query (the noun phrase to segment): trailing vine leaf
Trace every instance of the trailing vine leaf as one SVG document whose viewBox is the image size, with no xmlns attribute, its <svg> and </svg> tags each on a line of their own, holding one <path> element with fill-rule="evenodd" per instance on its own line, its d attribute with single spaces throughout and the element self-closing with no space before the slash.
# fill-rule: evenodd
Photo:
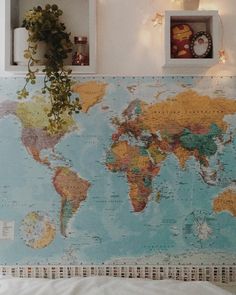
<svg viewBox="0 0 236 295">
<path fill-rule="evenodd" d="M 20 99 L 28 97 L 29 93 L 27 89 L 28 84 L 36 84 L 36 75 L 38 72 L 37 65 L 39 61 L 35 57 L 38 47 L 38 42 L 42 41 L 46 43 L 47 48 L 45 56 L 46 62 L 43 70 L 44 78 L 44 84 L 42 90 L 42 94 L 48 94 L 51 105 L 51 108 L 48 114 L 49 125 L 48 130 L 49 132 L 54 133 L 59 132 L 64 123 L 63 118 L 63 114 L 66 113 L 71 116 L 75 113 L 79 113 L 81 108 L 78 97 L 74 98 L 71 90 L 72 80 L 71 75 L 72 71 L 64 66 L 64 61 L 72 51 L 72 44 L 70 40 L 70 33 L 66 32 L 65 24 L 60 22 L 60 17 L 63 13 L 56 4 L 51 5 L 47 4 L 44 9 L 40 6 L 34 7 L 26 13 L 23 21 L 23 25 L 28 31 L 28 48 L 24 51 L 24 56 L 28 61 L 28 70 L 25 79 L 25 84 L 23 88 L 17 92 Z"/>
</svg>

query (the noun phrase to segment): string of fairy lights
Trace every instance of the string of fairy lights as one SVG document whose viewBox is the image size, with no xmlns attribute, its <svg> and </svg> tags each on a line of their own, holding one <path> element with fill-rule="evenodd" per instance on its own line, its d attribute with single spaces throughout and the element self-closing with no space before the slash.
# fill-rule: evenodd
<svg viewBox="0 0 236 295">
<path fill-rule="evenodd" d="M 224 64 L 226 63 L 227 59 L 226 52 L 224 48 L 224 28 L 221 16 L 219 14 L 219 18 L 221 30 L 220 47 L 219 52 L 218 50 L 219 63 Z M 160 12 L 156 12 L 152 19 L 153 26 L 155 27 L 159 25 L 162 25 L 164 21 L 164 14 Z M 183 0 L 171 0 L 171 2 L 181 7 Z"/>
</svg>

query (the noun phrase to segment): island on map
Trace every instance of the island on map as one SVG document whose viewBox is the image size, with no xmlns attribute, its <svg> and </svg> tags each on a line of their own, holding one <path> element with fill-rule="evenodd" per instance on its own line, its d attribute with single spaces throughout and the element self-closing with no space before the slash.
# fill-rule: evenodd
<svg viewBox="0 0 236 295">
<path fill-rule="evenodd" d="M 215 198 L 213 202 L 213 211 L 217 213 L 224 212 L 224 211 L 228 212 L 233 215 L 232 216 L 236 217 L 236 190 L 230 189 L 228 189 L 226 190 L 218 195 L 219 196 Z"/>
<path fill-rule="evenodd" d="M 106 90 L 107 84 L 98 82 L 96 81 L 87 81 L 89 82 L 75 84 L 72 88 L 73 92 L 78 93 L 79 95 L 81 107 L 81 111 L 85 113 L 87 113 L 89 109 L 101 101 L 105 94 Z"/>
</svg>

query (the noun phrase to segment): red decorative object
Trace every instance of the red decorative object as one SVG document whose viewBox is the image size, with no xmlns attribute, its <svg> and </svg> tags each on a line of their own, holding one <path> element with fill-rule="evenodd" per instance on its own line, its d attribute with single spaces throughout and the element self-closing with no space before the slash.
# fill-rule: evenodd
<svg viewBox="0 0 236 295">
<path fill-rule="evenodd" d="M 190 50 L 190 44 L 193 33 L 193 31 L 191 27 L 187 24 L 180 24 L 172 26 L 171 31 L 171 57 L 174 58 L 192 58 L 192 54 Z"/>
<path fill-rule="evenodd" d="M 73 55 L 72 56 L 72 65 L 78 65 L 82 66 L 89 65 L 89 55 L 88 48 L 87 37 L 83 36 L 75 36 L 74 38 L 74 42 L 75 46 Z"/>
</svg>

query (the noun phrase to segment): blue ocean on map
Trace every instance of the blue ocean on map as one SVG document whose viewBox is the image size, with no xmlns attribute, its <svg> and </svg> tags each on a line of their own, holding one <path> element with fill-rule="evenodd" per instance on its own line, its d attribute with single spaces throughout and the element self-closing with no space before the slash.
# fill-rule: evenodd
<svg viewBox="0 0 236 295">
<path fill-rule="evenodd" d="M 16 92 L 24 83 L 23 78 L 10 78 L 0 78 L 0 223 L 13 222 L 14 239 L 0 239 L 0 264 L 65 264 L 123 262 L 136 262 L 149 257 L 151 262 L 170 263 L 184 257 L 190 264 L 195 254 L 198 263 L 207 263 L 221 256 L 222 261 L 230 261 L 236 254 L 236 201 L 236 163 L 236 113 L 225 113 L 220 122 L 226 127 L 221 133 L 212 139 L 217 147 L 216 151 L 210 155 L 204 154 L 198 145 L 192 149 L 182 145 L 182 131 L 171 136 L 168 127 L 150 132 L 147 126 L 151 117 L 145 117 L 149 111 L 172 102 L 181 101 L 181 94 L 187 92 L 211 100 L 223 99 L 219 103 L 236 102 L 236 82 L 235 77 L 74 77 L 78 84 L 94 83 L 103 84 L 105 94 L 85 112 L 80 113 L 74 117 L 77 128 L 64 134 L 53 147 L 41 149 L 37 160 L 32 145 L 26 145 L 23 137 L 28 127 L 17 112 L 18 103 L 28 105 L 35 95 L 39 95 L 42 82 L 36 88 L 30 87 L 31 98 L 22 102 L 17 99 Z M 64 191 L 61 195 L 55 184 L 57 167 L 66 167 L 73 177 L 77 176 L 89 185 L 85 197 L 76 210 L 71 210 L 66 216 L 66 207 L 72 201 Z M 205 127 L 192 127 L 190 115 L 188 124 L 182 130 L 190 130 L 193 139 L 208 132 Z M 160 112 L 154 120 L 157 127 L 164 115 Z M 14 111 L 5 108 L 13 102 L 17 104 Z M 132 111 L 133 105 L 141 107 L 140 113 Z M 179 117 L 171 131 L 185 119 Z M 51 165 L 46 164 L 39 160 L 47 158 Z M 155 146 L 156 158 L 152 154 L 151 146 Z M 139 179 L 136 171 L 141 171 L 143 178 Z M 66 230 L 66 234 L 61 233 L 62 223 Z M 135 124 L 146 131 L 135 129 Z M 218 117 L 212 115 L 212 124 Z M 144 208 L 138 207 L 145 201 Z M 139 149 L 143 154 L 135 154 Z M 83 93 L 77 92 L 83 99 Z M 111 153 L 113 157 L 109 163 Z"/>
</svg>

